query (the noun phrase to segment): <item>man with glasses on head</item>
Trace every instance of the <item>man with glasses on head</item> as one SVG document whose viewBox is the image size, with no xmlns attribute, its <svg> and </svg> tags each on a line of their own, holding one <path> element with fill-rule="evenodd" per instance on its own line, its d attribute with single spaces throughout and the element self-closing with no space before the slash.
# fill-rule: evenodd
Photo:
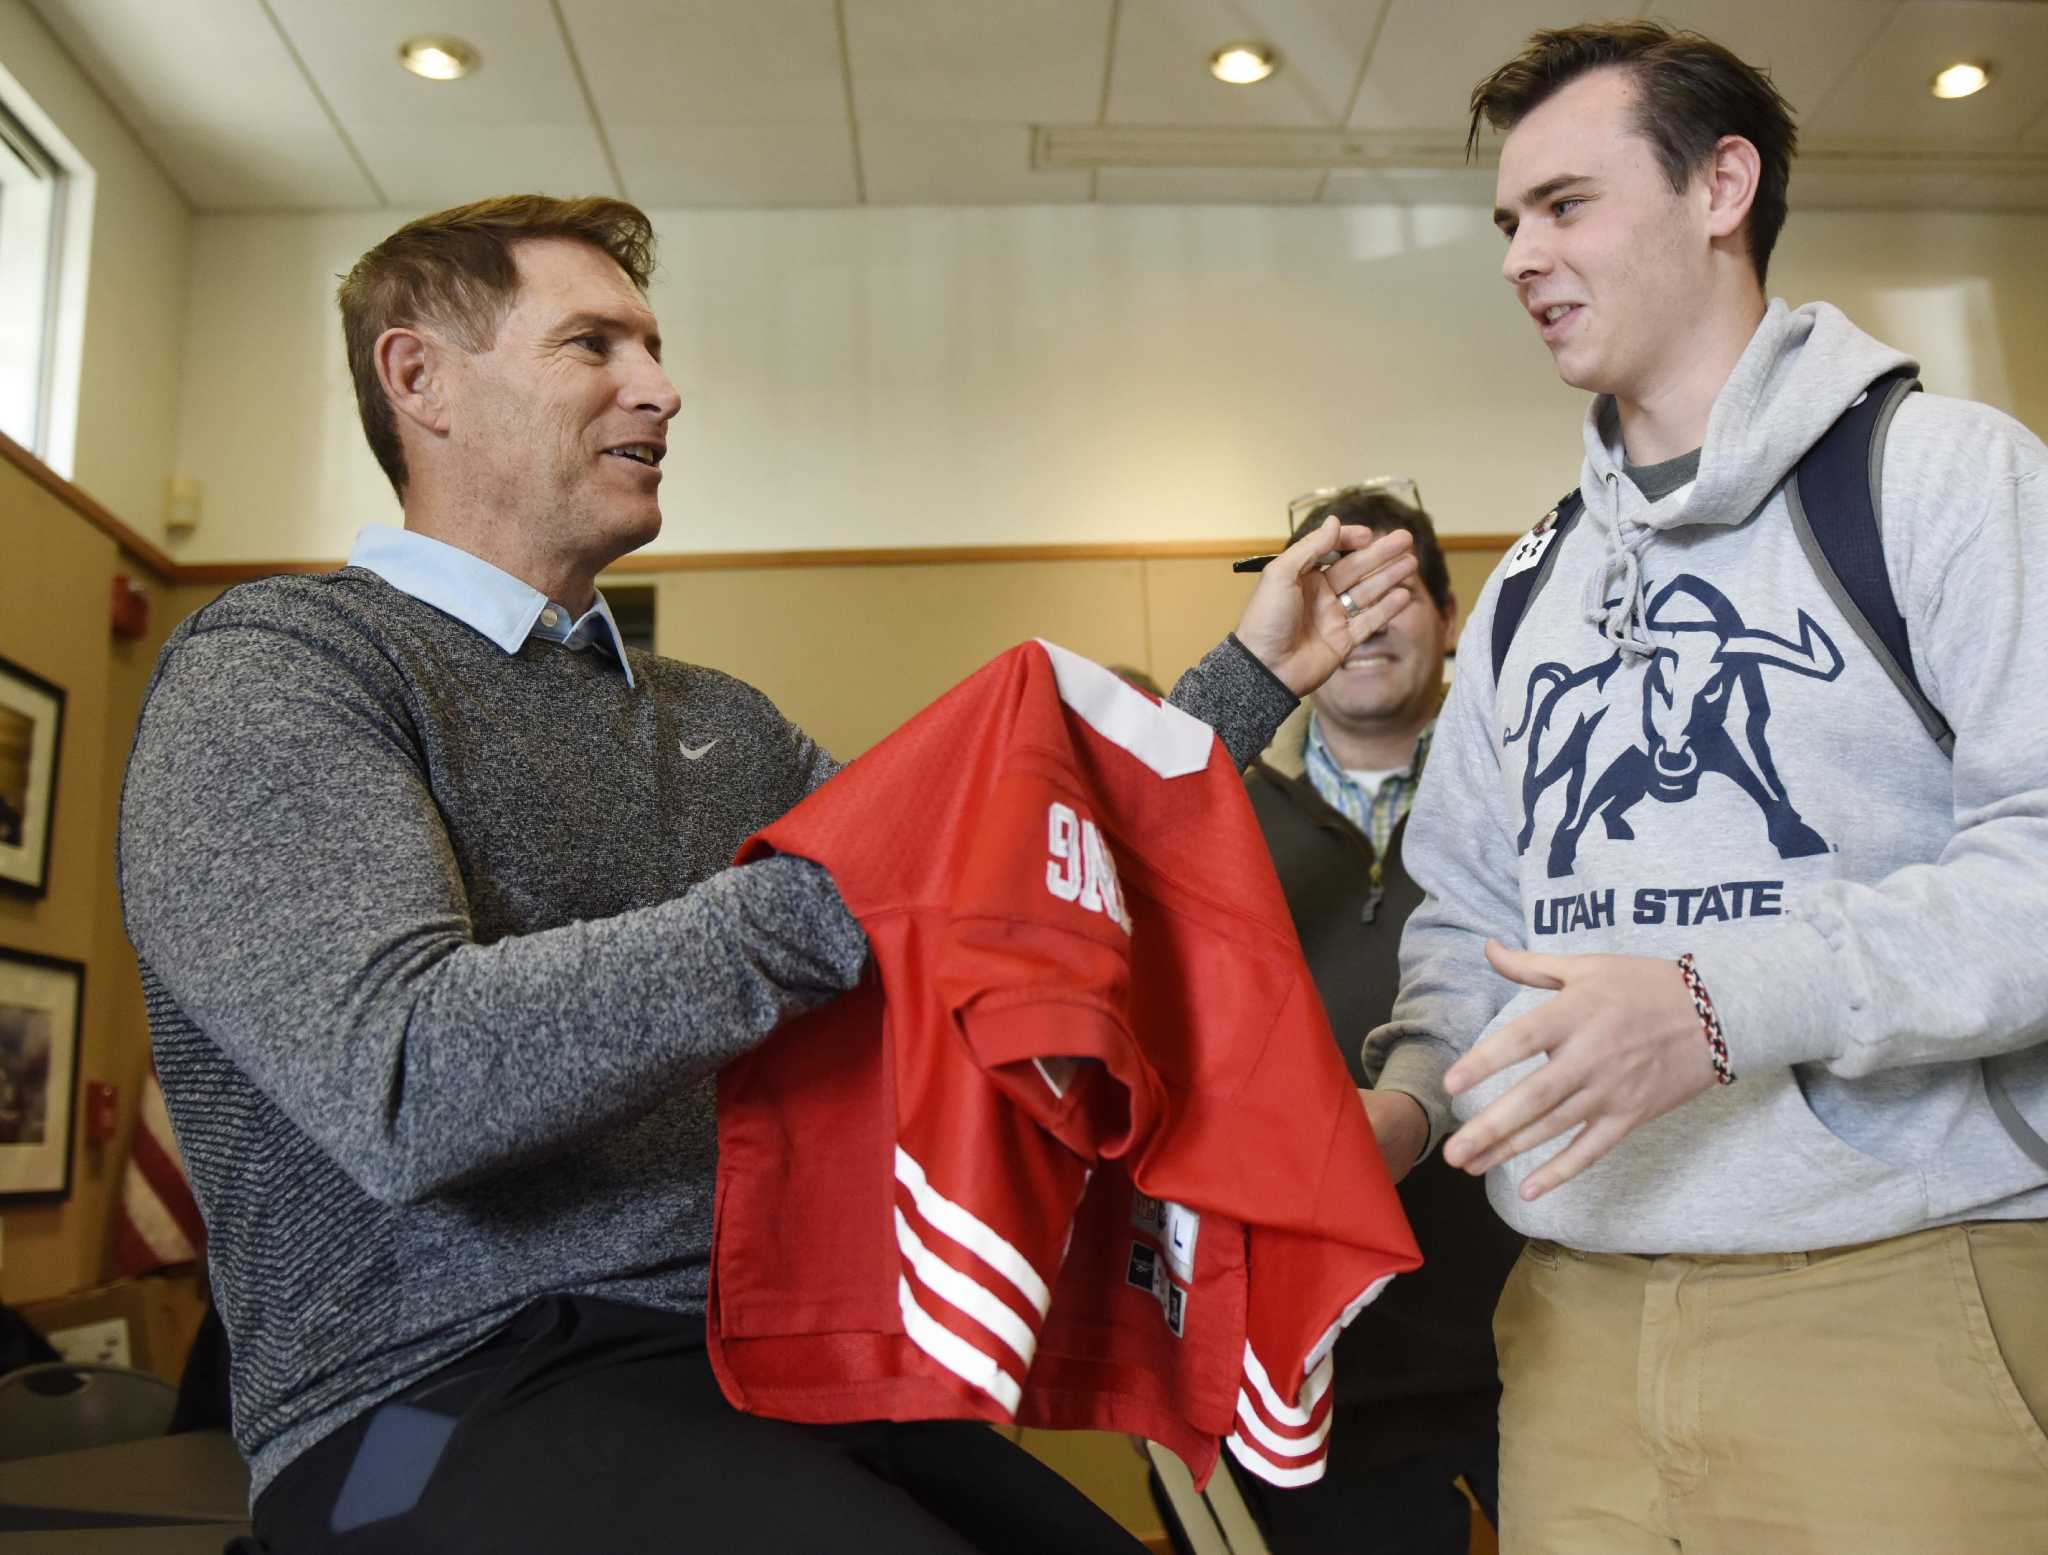
<svg viewBox="0 0 2048 1555">
<path fill-rule="evenodd" d="M 1428 751 L 1459 611 L 1440 544 L 1412 480 L 1386 478 L 1309 494 L 1290 503 L 1290 544 L 1329 520 L 1413 536 L 1418 585 L 1406 607 L 1362 643 L 1286 723 L 1246 775 L 1247 787 L 1335 1036 L 1356 1081 L 1364 1085 L 1363 1040 L 1393 1009 L 1401 929 L 1422 895 L 1401 861 L 1403 832 Z M 1491 1521 L 1496 1501 L 1498 1380 L 1491 1331 L 1492 1310 L 1521 1241 L 1488 1207 L 1482 1184 L 1433 1160 L 1409 1173 L 1399 1191 L 1426 1262 L 1357 1317 L 1338 1342 L 1330 1460 L 1322 1481 L 1278 1492 L 1249 1475 L 1235 1475 L 1275 1554 L 1464 1555 L 1470 1535 L 1469 1506 L 1454 1482 L 1462 1477 Z"/>
</svg>

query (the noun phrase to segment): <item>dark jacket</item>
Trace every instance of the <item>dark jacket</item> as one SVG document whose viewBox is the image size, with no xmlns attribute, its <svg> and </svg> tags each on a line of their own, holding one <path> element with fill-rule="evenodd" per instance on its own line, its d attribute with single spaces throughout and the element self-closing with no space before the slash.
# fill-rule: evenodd
<svg viewBox="0 0 2048 1555">
<path fill-rule="evenodd" d="M 1426 1261 L 1421 1269 L 1398 1279 L 1345 1330 L 1336 1352 L 1337 1425 L 1331 1436 L 1333 1463 L 1372 1466 L 1494 1431 L 1499 1392 L 1491 1326 L 1492 1311 L 1522 1241 L 1489 1207 L 1483 1181 L 1452 1169 L 1434 1154 L 1411 1171 L 1398 1190 Z M 1366 1034 L 1388 1018 L 1398 987 L 1398 952 L 1402 926 L 1423 895 L 1401 864 L 1402 822 L 1390 839 L 1381 877 L 1384 896 L 1371 924 L 1363 921 L 1374 854 L 1370 840 L 1317 793 L 1304 768 L 1307 717 L 1292 718 L 1246 775 L 1247 787 L 1340 1049 L 1357 1083 L 1364 1084 L 1361 1051 Z"/>
</svg>

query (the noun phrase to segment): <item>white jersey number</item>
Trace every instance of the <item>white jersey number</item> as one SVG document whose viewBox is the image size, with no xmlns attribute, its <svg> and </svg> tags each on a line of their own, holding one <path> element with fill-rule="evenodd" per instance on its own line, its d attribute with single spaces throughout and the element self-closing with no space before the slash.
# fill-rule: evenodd
<svg viewBox="0 0 2048 1555">
<path fill-rule="evenodd" d="M 1049 806 L 1046 881 L 1048 891 L 1059 900 L 1073 902 L 1087 910 L 1104 913 L 1128 934 L 1132 931 L 1112 856 L 1094 821 L 1080 818 L 1069 805 L 1055 801 Z"/>
</svg>

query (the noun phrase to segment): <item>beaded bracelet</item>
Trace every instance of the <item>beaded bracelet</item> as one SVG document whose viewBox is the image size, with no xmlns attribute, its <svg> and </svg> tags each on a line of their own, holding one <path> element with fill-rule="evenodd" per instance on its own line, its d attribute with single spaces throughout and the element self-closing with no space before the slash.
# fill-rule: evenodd
<svg viewBox="0 0 2048 1555">
<path fill-rule="evenodd" d="M 1689 952 L 1678 958 L 1677 964 L 1700 1020 L 1718 1085 L 1733 1084 L 1736 1078 L 1731 1066 L 1719 1016 L 1697 972 L 1693 955 Z"/>
</svg>

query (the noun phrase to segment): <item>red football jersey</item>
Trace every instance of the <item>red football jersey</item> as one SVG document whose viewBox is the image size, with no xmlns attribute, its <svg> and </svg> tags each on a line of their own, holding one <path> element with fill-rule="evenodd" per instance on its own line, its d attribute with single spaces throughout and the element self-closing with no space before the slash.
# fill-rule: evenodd
<svg viewBox="0 0 2048 1555">
<path fill-rule="evenodd" d="M 1240 777 L 1208 727 L 1065 650 L 1035 642 L 1005 653 L 743 846 L 742 861 L 777 849 L 827 866 L 873 945 L 873 972 L 858 990 L 788 1025 L 719 1077 L 719 1177 L 707 1335 L 721 1385 L 737 1408 L 803 1422 L 952 1417 L 1140 1433 L 1173 1448 L 1205 1482 L 1221 1441 L 1265 1479 L 1293 1485 L 1320 1477 L 1328 1429 L 1330 1350 L 1343 1324 L 1419 1254 L 1313 987 Z"/>
</svg>

